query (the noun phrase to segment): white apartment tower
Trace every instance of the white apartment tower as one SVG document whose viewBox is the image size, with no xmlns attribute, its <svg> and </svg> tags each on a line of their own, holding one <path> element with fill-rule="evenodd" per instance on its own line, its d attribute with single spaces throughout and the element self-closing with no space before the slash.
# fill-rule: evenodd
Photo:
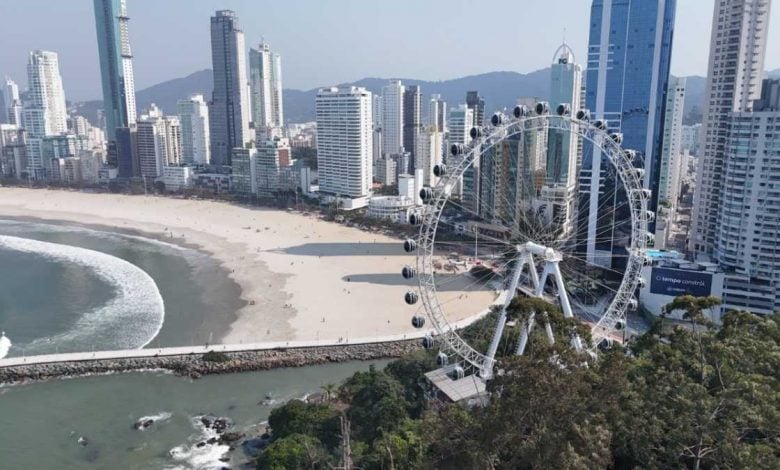
<svg viewBox="0 0 780 470">
<path fill-rule="evenodd" d="M 680 168 L 682 161 L 682 129 L 683 109 L 685 96 L 686 78 L 670 78 L 667 93 L 664 121 L 664 129 L 662 150 L 659 171 L 659 193 L 658 198 L 659 202 L 664 202 L 671 206 L 675 206 L 679 191 Z"/>
<path fill-rule="evenodd" d="M 707 259 L 711 257 L 716 243 L 717 220 L 725 169 L 724 156 L 728 126 L 729 113 L 751 111 L 753 101 L 759 97 L 767 40 L 769 21 L 770 0 L 715 0 L 714 7 L 708 73 L 705 92 L 700 154 L 696 176 L 696 187 L 694 195 L 692 226 L 688 247 L 698 258 Z"/>
<path fill-rule="evenodd" d="M 780 133 L 777 126 L 780 121 L 780 80 L 764 80 L 761 100 L 757 100 L 751 111 L 730 113 L 724 147 L 723 173 L 720 182 L 719 209 L 716 220 L 713 257 L 726 273 L 723 300 L 725 309 L 747 310 L 759 314 L 771 314 L 780 309 L 780 186 Z"/>
<path fill-rule="evenodd" d="M 382 88 L 382 124 L 383 152 L 386 156 L 400 154 L 403 146 L 403 136 L 404 94 L 405 88 L 400 80 L 391 80 L 387 85 Z"/>
<path fill-rule="evenodd" d="M 38 137 L 61 134 L 67 131 L 67 112 L 64 91 L 58 65 L 58 56 L 55 52 L 37 50 L 30 52 L 27 68 L 28 80 L 28 97 L 24 107 L 25 121 L 25 128 L 30 136 Z"/>
<path fill-rule="evenodd" d="M 137 123 L 136 141 L 138 158 L 142 177 L 153 180 L 164 175 L 164 166 L 173 166 L 181 164 L 181 131 L 178 117 L 172 116 L 163 116 L 159 108 L 152 104 L 149 110 L 141 116 Z"/>
<path fill-rule="evenodd" d="M 14 81 L 6 77 L 5 81 L 4 96 L 5 110 L 0 110 L 0 112 L 6 112 L 6 123 L 21 126 L 22 124 L 22 104 L 20 98 L 18 86 Z"/>
<path fill-rule="evenodd" d="M 27 133 L 27 170 L 30 177 L 37 179 L 44 178 L 48 166 L 45 161 L 43 147 L 43 138 L 57 135 L 67 132 L 67 115 L 64 91 L 58 65 L 58 57 L 55 52 L 36 50 L 30 53 L 27 67 L 28 81 L 28 97 L 25 102 L 22 114 L 23 126 Z"/>
<path fill-rule="evenodd" d="M 192 94 L 189 99 L 179 100 L 176 105 L 181 128 L 182 163 L 192 165 L 204 165 L 210 163 L 210 143 L 208 107 L 202 94 Z"/>
<path fill-rule="evenodd" d="M 447 129 L 447 103 L 443 100 L 439 94 L 432 94 L 428 106 L 428 119 L 427 124 L 436 128 L 437 131 L 446 133 Z"/>
<path fill-rule="evenodd" d="M 280 55 L 272 52 L 268 44 L 262 43 L 256 48 L 251 48 L 249 53 L 250 69 L 250 84 L 252 107 L 252 120 L 256 129 L 263 130 L 283 127 L 282 76 Z"/>
<path fill-rule="evenodd" d="M 344 208 L 349 209 L 365 206 L 371 193 L 372 181 L 372 111 L 371 94 L 365 88 L 354 87 L 321 88 L 316 98 L 317 140 L 317 152 L 320 192 L 325 195 L 340 198 L 344 203 Z"/>
</svg>

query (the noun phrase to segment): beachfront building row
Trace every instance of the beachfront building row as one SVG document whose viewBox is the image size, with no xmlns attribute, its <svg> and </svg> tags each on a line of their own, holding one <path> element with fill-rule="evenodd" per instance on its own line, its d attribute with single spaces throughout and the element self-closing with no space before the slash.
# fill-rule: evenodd
<svg viewBox="0 0 780 470">
<path fill-rule="evenodd" d="M 296 191 L 300 184 L 300 174 L 291 157 L 291 149 L 288 138 L 277 137 L 258 142 L 257 146 L 249 146 L 245 148 L 235 148 L 232 153 L 231 180 L 231 187 L 233 192 L 246 196 L 256 196 L 262 198 L 272 197 L 282 192 L 291 191 Z"/>
</svg>

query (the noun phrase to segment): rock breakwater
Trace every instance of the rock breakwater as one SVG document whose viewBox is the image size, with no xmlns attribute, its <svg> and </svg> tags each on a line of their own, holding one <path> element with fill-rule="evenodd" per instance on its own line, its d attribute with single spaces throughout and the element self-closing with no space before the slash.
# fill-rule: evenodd
<svg viewBox="0 0 780 470">
<path fill-rule="evenodd" d="M 327 363 L 400 357 L 421 347 L 419 340 L 400 341 L 366 344 L 272 349 L 268 350 L 233 352 L 214 351 L 220 355 L 220 361 L 204 359 L 204 353 L 196 353 L 183 355 L 89 360 L 11 366 L 0 368 L 0 384 L 10 384 L 59 378 L 122 372 L 149 370 L 168 370 L 182 376 L 197 378 L 203 375 L 256 371 L 288 367 L 297 367 Z"/>
</svg>

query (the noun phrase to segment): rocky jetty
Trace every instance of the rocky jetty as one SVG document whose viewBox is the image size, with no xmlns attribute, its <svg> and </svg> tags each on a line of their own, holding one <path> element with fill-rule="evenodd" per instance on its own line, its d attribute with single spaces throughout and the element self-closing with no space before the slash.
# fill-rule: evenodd
<svg viewBox="0 0 780 470">
<path fill-rule="evenodd" d="M 148 370 L 168 370 L 182 376 L 197 378 L 203 375 L 255 371 L 286 367 L 297 367 L 328 363 L 400 357 L 420 347 L 419 339 L 402 341 L 380 343 L 296 348 L 284 348 L 268 350 L 237 352 L 219 352 L 219 356 L 227 359 L 218 361 L 210 360 L 201 353 L 175 356 L 160 356 L 103 360 L 91 360 L 15 366 L 0 368 L 0 385 L 65 377 Z"/>
</svg>

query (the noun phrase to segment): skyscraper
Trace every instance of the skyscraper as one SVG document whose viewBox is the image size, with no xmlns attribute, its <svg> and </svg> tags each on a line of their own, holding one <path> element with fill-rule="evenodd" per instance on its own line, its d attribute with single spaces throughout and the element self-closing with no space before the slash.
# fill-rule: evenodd
<svg viewBox="0 0 780 470">
<path fill-rule="evenodd" d="M 207 105 L 204 100 L 203 95 L 199 94 L 193 94 L 189 99 L 179 100 L 177 104 L 177 113 L 179 118 L 181 129 L 182 159 L 182 163 L 200 165 L 209 164 L 211 159 L 210 152 L 209 117 Z"/>
<path fill-rule="evenodd" d="M 637 151 L 636 165 L 644 167 L 644 185 L 652 190 L 652 199 L 649 209 L 654 211 L 658 194 L 658 176 L 662 139 L 664 97 L 668 82 L 676 4 L 676 0 L 593 0 L 591 8 L 586 89 L 586 107 L 590 110 L 592 118 L 606 121 L 609 131 L 623 134 L 623 147 Z M 577 234 L 580 248 L 586 254 L 588 263 L 610 266 L 625 243 L 626 237 L 615 224 L 615 211 L 622 202 L 615 190 L 620 182 L 610 180 L 609 163 L 603 160 L 600 150 L 585 144 L 580 177 L 580 196 Z"/>
<path fill-rule="evenodd" d="M 58 135 L 67 131 L 67 119 L 65 98 L 58 63 L 58 57 L 55 52 L 36 50 L 30 53 L 27 69 L 28 77 L 28 97 L 23 109 L 23 122 L 27 135 L 27 155 L 28 173 L 32 178 L 39 179 L 46 177 L 47 163 L 44 158 L 43 141 L 45 137 Z"/>
<path fill-rule="evenodd" d="M 94 9 L 101 74 L 105 117 L 106 121 L 106 136 L 109 141 L 115 141 L 115 129 L 121 127 L 127 127 L 136 120 L 136 110 L 132 58 L 128 29 L 129 18 L 126 9 L 126 0 L 94 0 Z"/>
<path fill-rule="evenodd" d="M 340 199 L 344 204 L 344 209 L 353 209 L 367 205 L 372 185 L 372 114 L 371 93 L 362 88 L 353 87 L 319 89 L 316 101 L 317 133 L 317 158 L 318 162 L 320 193 Z"/>
<path fill-rule="evenodd" d="M 400 80 L 392 80 L 382 88 L 382 124 L 383 152 L 386 156 L 399 154 L 404 144 L 403 138 L 404 96 L 405 87 Z"/>
<path fill-rule="evenodd" d="M 282 80 L 281 59 L 280 55 L 272 52 L 268 44 L 262 43 L 256 48 L 251 48 L 249 53 L 250 69 L 250 83 L 252 107 L 252 120 L 256 129 L 282 128 L 283 124 Z"/>
<path fill-rule="evenodd" d="M 243 147 L 251 140 L 249 126 L 250 117 L 248 84 L 246 76 L 244 36 L 234 12 L 229 10 L 220 10 L 211 17 L 211 42 L 213 79 L 214 85 L 211 102 L 209 104 L 209 114 L 212 163 L 219 166 L 230 164 L 232 148 Z"/>
<path fill-rule="evenodd" d="M 670 81 L 667 92 L 664 121 L 663 143 L 659 174 L 659 191 L 658 200 L 670 206 L 676 205 L 676 199 L 679 193 L 677 186 L 679 182 L 679 169 L 681 161 L 682 125 L 684 100 L 685 100 L 686 79 L 674 77 Z"/>
<path fill-rule="evenodd" d="M 473 110 L 474 116 L 474 126 L 480 126 L 484 125 L 485 106 L 485 102 L 483 98 L 479 96 L 478 91 L 468 91 L 466 97 L 466 104 L 468 108 Z"/>
<path fill-rule="evenodd" d="M 579 139 L 576 134 L 563 130 L 552 128 L 548 130 L 548 143 L 545 169 L 546 175 L 541 197 L 545 201 L 546 219 L 550 222 L 554 221 L 566 236 L 570 235 L 574 227 L 574 217 L 576 206 L 577 168 L 579 145 Z M 563 43 L 554 54 L 550 75 L 551 84 L 550 89 L 549 105 L 554 111 L 561 104 L 569 105 L 572 114 L 576 114 L 581 101 L 582 69 L 575 61 L 574 53 L 569 46 Z"/>
<path fill-rule="evenodd" d="M 421 94 L 419 86 L 407 86 L 404 91 L 403 98 L 403 145 L 405 152 L 409 152 L 411 156 L 410 161 L 410 167 L 403 169 L 399 173 L 413 173 L 415 168 L 417 143 L 420 137 L 422 131 L 421 110 Z"/>
<path fill-rule="evenodd" d="M 698 257 L 708 258 L 712 253 L 716 240 L 717 215 L 722 190 L 724 167 L 724 152 L 728 127 L 728 115 L 732 112 L 746 112 L 752 108 L 752 101 L 758 98 L 764 66 L 769 20 L 770 0 L 715 0 L 714 5 L 707 84 L 705 89 L 704 110 L 701 137 L 700 154 L 697 171 L 689 249 Z"/>
<path fill-rule="evenodd" d="M 447 129 L 447 103 L 443 100 L 439 94 L 432 94 L 429 102 L 428 113 L 428 125 L 435 127 L 437 131 L 444 132 L 446 133 Z"/>
<path fill-rule="evenodd" d="M 3 111 L 6 116 L 6 122 L 13 125 L 22 126 L 22 103 L 20 99 L 18 86 L 14 81 L 6 77 L 5 82 L 5 86 L 3 94 L 5 109 Z"/>
<path fill-rule="evenodd" d="M 726 273 L 723 300 L 725 308 L 751 311 L 762 314 L 771 314 L 780 309 L 780 216 L 780 135 L 777 131 L 777 124 L 780 120 L 780 80 L 764 80 L 761 99 L 755 102 L 751 111 L 730 112 L 722 148 L 724 156 L 720 187 L 719 209 L 716 219 L 713 257 Z"/>
</svg>

